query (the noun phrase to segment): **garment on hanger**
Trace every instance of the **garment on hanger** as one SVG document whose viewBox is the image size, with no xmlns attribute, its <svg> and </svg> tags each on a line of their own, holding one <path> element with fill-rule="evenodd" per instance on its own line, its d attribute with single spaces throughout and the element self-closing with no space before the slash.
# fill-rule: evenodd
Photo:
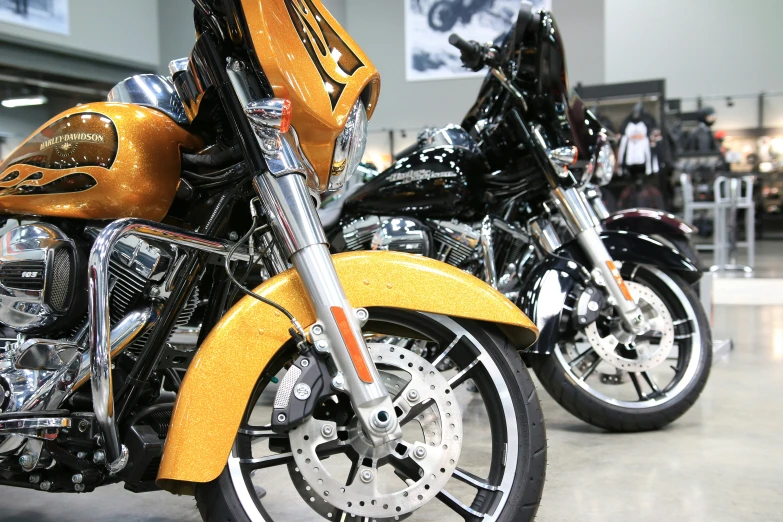
<svg viewBox="0 0 783 522">
<path fill-rule="evenodd" d="M 658 127 L 657 121 L 637 104 L 632 114 L 627 117 L 621 128 L 621 137 L 618 156 L 619 155 L 621 166 L 626 167 L 644 165 L 646 175 L 659 171 L 658 159 L 653 157 L 651 146 L 650 137 L 653 130 Z"/>
</svg>

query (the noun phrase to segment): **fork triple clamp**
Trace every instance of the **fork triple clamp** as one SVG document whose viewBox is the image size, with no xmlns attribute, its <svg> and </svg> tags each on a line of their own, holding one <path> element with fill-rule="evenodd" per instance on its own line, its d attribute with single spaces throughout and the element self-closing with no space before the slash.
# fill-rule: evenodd
<svg viewBox="0 0 783 522">
<path fill-rule="evenodd" d="M 271 430 L 277 433 L 283 433 L 301 424 L 311 416 L 316 406 L 326 397 L 332 394 L 330 372 L 324 354 L 316 353 L 311 347 L 300 352 L 300 356 L 295 360 L 283 379 L 280 383 L 274 402 L 271 423 Z"/>
</svg>

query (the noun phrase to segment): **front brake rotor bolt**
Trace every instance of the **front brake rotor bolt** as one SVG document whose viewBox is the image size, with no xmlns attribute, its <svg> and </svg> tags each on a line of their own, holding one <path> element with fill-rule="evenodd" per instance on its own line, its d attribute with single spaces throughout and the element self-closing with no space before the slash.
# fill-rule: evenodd
<svg viewBox="0 0 783 522">
<path fill-rule="evenodd" d="M 51 487 L 51 482 L 47 481 L 46 481 L 40 483 L 40 490 L 45 491 L 49 491 Z"/>
<path fill-rule="evenodd" d="M 424 447 L 420 446 L 415 449 L 413 453 L 414 457 L 418 459 L 422 459 L 426 457 L 427 453 L 426 449 Z"/>
<path fill-rule="evenodd" d="M 370 483 L 374 479 L 374 475 L 372 471 L 367 469 L 360 474 L 360 477 L 363 483 Z"/>
<path fill-rule="evenodd" d="M 277 417 L 278 422 L 282 423 L 286 421 L 286 415 L 282 413 L 280 413 Z"/>
<path fill-rule="evenodd" d="M 322 435 L 326 438 L 330 438 L 332 437 L 334 433 L 334 429 L 331 425 L 327 424 L 323 426 L 321 431 Z"/>
<path fill-rule="evenodd" d="M 412 389 L 407 392 L 407 399 L 412 402 L 415 402 L 419 400 L 419 393 L 416 389 Z"/>
<path fill-rule="evenodd" d="M 320 353 L 327 353 L 329 350 L 329 344 L 327 340 L 323 339 L 319 340 L 315 343 L 315 349 Z"/>
<path fill-rule="evenodd" d="M 36 474 L 34 474 L 29 476 L 29 482 L 32 484 L 38 484 L 40 481 L 40 475 Z"/>
</svg>

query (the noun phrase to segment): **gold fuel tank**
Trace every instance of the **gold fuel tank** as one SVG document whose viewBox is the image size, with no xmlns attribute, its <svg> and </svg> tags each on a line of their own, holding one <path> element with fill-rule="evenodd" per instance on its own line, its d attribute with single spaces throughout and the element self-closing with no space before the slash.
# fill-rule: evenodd
<svg viewBox="0 0 783 522">
<path fill-rule="evenodd" d="M 174 199 L 180 180 L 182 150 L 194 151 L 201 147 L 201 141 L 162 112 L 146 107 L 122 103 L 91 103 L 67 110 L 46 123 L 9 155 L 0 167 L 0 213 L 6 214 L 101 220 L 136 217 L 159 221 L 166 215 Z"/>
</svg>

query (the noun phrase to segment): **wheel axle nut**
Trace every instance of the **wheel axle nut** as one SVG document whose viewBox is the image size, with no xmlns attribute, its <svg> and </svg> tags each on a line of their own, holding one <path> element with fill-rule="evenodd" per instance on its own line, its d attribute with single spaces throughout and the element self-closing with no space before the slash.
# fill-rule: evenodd
<svg viewBox="0 0 783 522">
<path fill-rule="evenodd" d="M 418 459 L 422 459 L 426 457 L 427 453 L 426 449 L 424 447 L 420 446 L 416 448 L 415 449 L 413 453 L 414 457 Z"/>
<path fill-rule="evenodd" d="M 365 483 L 370 483 L 374 479 L 374 475 L 372 471 L 365 469 L 360 475 L 361 480 Z"/>
<path fill-rule="evenodd" d="M 373 412 L 371 420 L 373 427 L 379 430 L 384 430 L 388 429 L 391 424 L 392 420 L 391 416 L 385 409 L 380 409 Z"/>
<path fill-rule="evenodd" d="M 407 392 L 407 399 L 412 402 L 415 402 L 419 400 L 419 393 L 416 389 L 412 389 Z"/>
<path fill-rule="evenodd" d="M 323 426 L 321 431 L 322 435 L 326 438 L 330 438 L 332 437 L 334 433 L 334 429 L 331 425 L 327 424 Z"/>
</svg>

